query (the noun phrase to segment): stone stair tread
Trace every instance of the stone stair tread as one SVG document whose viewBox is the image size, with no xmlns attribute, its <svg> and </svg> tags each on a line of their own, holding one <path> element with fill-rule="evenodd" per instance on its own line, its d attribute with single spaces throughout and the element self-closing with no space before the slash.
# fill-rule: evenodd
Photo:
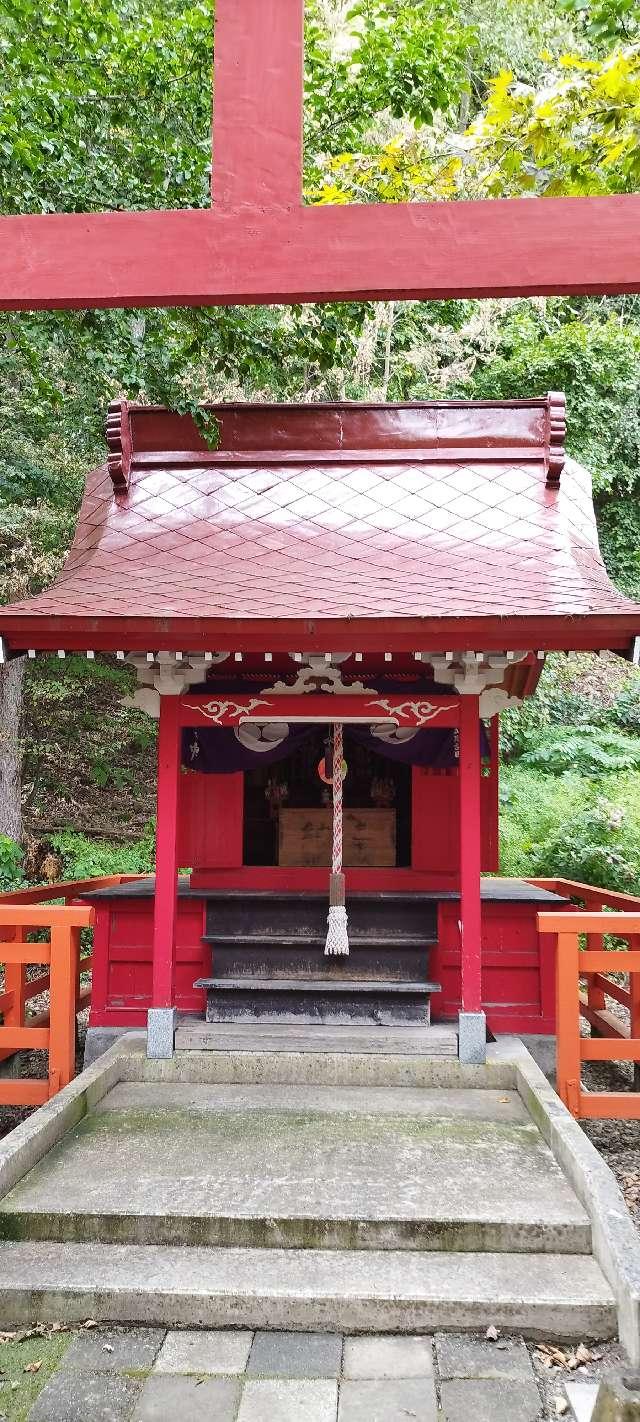
<svg viewBox="0 0 640 1422">
<path fill-rule="evenodd" d="M 408 1062 L 414 1063 L 417 1071 L 434 1057 L 456 1058 L 458 1047 L 457 1028 L 451 1024 L 384 1026 L 378 1024 L 355 1022 L 331 1025 L 271 1022 L 230 1022 L 210 1023 L 200 1018 L 186 1015 L 178 1020 L 175 1042 L 176 1052 L 209 1054 L 209 1058 L 239 1053 L 251 1073 L 256 1069 L 251 1063 L 257 1063 L 260 1071 L 271 1075 L 277 1066 L 279 1082 L 290 1081 L 289 1054 L 296 1058 L 296 1081 L 302 1071 L 300 1056 L 306 1061 L 306 1081 L 310 1070 L 314 1081 L 318 1072 L 327 1074 L 326 1055 L 337 1057 L 342 1068 L 343 1084 L 364 1084 L 372 1080 L 372 1067 L 367 1058 L 377 1058 L 380 1066 L 375 1080 L 377 1084 L 407 1085 Z"/>
<path fill-rule="evenodd" d="M 194 983 L 194 987 L 215 991 L 264 991 L 275 992 L 364 993 L 380 995 L 392 994 L 405 995 L 425 994 L 441 991 L 440 984 L 424 981 L 405 981 L 393 979 L 360 980 L 352 978 L 298 977 L 294 978 L 264 977 L 249 974 L 238 977 L 220 977 L 200 978 Z"/>
<path fill-rule="evenodd" d="M 108 1321 L 190 1327 L 235 1327 L 373 1332 L 473 1328 L 486 1328 L 488 1319 L 496 1327 L 539 1337 L 604 1338 L 616 1335 L 616 1311 L 613 1295 L 599 1267 L 590 1256 L 554 1254 L 416 1253 L 401 1251 L 304 1250 L 26 1242 L 0 1244 L 0 1324 L 10 1326 L 44 1322 Z"/>
<path fill-rule="evenodd" d="M 220 933 L 203 935 L 202 941 L 220 946 L 229 945 L 240 950 L 244 947 L 254 947 L 277 948 L 285 946 L 304 947 L 318 946 L 323 948 L 326 940 L 326 932 L 321 934 L 312 934 L 304 932 L 286 935 L 274 930 L 251 934 L 237 933 L 224 934 Z M 435 944 L 438 940 L 427 934 L 417 936 L 397 934 L 391 936 L 357 935 L 350 932 L 349 937 L 350 948 L 368 950 L 395 948 L 426 948 Z"/>
</svg>

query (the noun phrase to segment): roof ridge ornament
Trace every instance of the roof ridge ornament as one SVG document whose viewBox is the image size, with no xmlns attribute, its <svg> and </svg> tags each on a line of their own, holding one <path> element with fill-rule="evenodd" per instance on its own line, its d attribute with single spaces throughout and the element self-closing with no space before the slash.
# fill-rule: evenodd
<svg viewBox="0 0 640 1422">
<path fill-rule="evenodd" d="M 548 406 L 547 417 L 547 468 L 546 485 L 550 488 L 559 488 L 561 475 L 564 469 L 566 454 L 565 448 L 566 430 L 566 397 L 564 392 L 550 391 L 547 397 Z"/>
<path fill-rule="evenodd" d="M 116 493 L 123 493 L 128 490 L 132 455 L 132 443 L 128 401 L 123 397 L 109 404 L 106 423 L 106 442 L 108 447 L 107 466 Z"/>
</svg>

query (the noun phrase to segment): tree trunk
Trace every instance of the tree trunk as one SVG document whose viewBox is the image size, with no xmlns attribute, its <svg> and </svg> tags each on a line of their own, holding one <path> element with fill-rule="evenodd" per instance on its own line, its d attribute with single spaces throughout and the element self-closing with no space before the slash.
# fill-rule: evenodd
<svg viewBox="0 0 640 1422">
<path fill-rule="evenodd" d="M 21 728 L 22 694 L 24 671 L 24 660 L 20 658 L 0 667 L 0 833 L 18 841 L 21 837 L 22 827 L 21 804 Z"/>
</svg>

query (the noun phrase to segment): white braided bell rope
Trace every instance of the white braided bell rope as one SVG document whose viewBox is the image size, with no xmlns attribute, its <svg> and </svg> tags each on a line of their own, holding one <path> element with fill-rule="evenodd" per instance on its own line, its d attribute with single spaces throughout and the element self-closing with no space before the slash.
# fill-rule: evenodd
<svg viewBox="0 0 640 1422">
<path fill-rule="evenodd" d="M 333 730 L 333 765 L 332 788 L 333 810 L 332 855 L 332 875 L 342 875 L 343 845 L 343 728 L 341 723 L 335 723 Z M 349 955 L 348 920 L 346 908 L 343 904 L 330 904 L 328 915 L 328 928 L 325 946 L 325 955 L 331 956 Z"/>
</svg>

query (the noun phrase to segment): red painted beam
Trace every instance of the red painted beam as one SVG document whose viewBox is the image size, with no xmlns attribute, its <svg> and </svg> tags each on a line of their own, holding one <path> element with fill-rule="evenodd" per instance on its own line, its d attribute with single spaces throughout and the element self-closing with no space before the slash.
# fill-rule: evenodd
<svg viewBox="0 0 640 1422">
<path fill-rule="evenodd" d="M 215 99 L 213 121 L 214 154 L 213 189 L 217 208 L 265 207 L 273 211 L 291 206 L 300 207 L 302 184 L 303 0 L 238 0 L 216 6 L 215 49 Z"/>
<path fill-rule="evenodd" d="M 179 719 L 182 726 L 236 726 L 250 722 L 280 721 L 309 723 L 314 721 L 383 723 L 390 720 L 402 727 L 415 729 L 437 724 L 437 728 L 458 726 L 460 698 L 450 696 L 417 696 L 409 690 L 406 695 L 335 694 L 331 695 L 308 693 L 304 695 L 268 694 L 257 688 L 253 695 L 220 693 L 213 687 L 206 693 L 186 693 L 179 698 Z"/>
<path fill-rule="evenodd" d="M 16 309 L 281 303 L 369 298 L 426 299 L 566 293 L 607 294 L 640 290 L 640 194 L 607 197 L 499 200 L 486 202 L 301 208 L 266 214 L 257 207 L 231 211 L 214 210 L 13 216 L 0 219 L 0 308 Z"/>
<path fill-rule="evenodd" d="M 45 617 L 41 615 L 2 615 L 2 635 L 10 653 L 34 648 L 42 651 L 71 650 L 191 651 L 228 650 L 287 652 L 296 649 L 322 653 L 335 647 L 366 652 L 444 651 L 448 649 L 503 650 L 599 650 L 605 648 L 627 651 L 638 631 L 638 615 L 632 605 L 628 613 L 594 615 L 586 618 L 560 616 L 390 619 L 382 626 L 374 619 L 307 621 L 302 619 L 253 621 L 177 618 L 158 619 L 114 617 Z"/>
</svg>

